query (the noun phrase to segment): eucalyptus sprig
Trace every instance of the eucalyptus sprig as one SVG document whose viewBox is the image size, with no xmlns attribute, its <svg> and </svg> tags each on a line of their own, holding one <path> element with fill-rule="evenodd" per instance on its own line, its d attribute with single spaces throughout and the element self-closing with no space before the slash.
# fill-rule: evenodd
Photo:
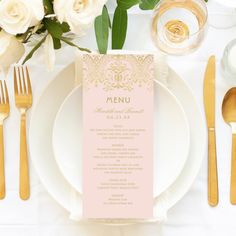
<svg viewBox="0 0 236 236">
<path fill-rule="evenodd" d="M 107 10 L 103 10 L 102 15 L 97 17 L 95 21 L 95 30 L 97 43 L 99 52 L 105 54 L 108 48 L 108 41 L 110 29 L 112 33 L 112 49 L 122 49 L 124 45 L 126 38 L 127 31 L 128 25 L 128 10 L 132 7 L 138 5 L 141 10 L 152 10 L 160 0 L 117 0 L 117 6 L 114 13 L 112 24 L 110 23 L 110 19 Z"/>
</svg>

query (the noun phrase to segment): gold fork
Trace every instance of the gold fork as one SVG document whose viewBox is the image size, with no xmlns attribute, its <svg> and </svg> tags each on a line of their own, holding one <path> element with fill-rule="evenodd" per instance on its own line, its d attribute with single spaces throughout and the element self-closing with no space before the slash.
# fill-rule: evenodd
<svg viewBox="0 0 236 236">
<path fill-rule="evenodd" d="M 20 183 L 19 190 L 20 198 L 23 200 L 27 200 L 30 196 L 30 183 L 29 178 L 28 157 L 27 147 L 26 128 L 26 113 L 28 109 L 32 106 L 32 93 L 30 79 L 28 69 L 27 67 L 23 68 L 24 67 L 17 67 L 19 68 L 14 67 L 14 82 L 15 102 L 16 106 L 19 110 L 21 115 L 20 130 Z"/>
<path fill-rule="evenodd" d="M 9 116 L 10 110 L 9 99 L 8 92 L 5 80 L 4 83 L 4 87 L 2 81 L 0 81 L 0 199 L 4 199 L 5 197 L 5 181 L 4 154 L 4 147 L 3 128 L 3 123 L 5 119 Z"/>
</svg>

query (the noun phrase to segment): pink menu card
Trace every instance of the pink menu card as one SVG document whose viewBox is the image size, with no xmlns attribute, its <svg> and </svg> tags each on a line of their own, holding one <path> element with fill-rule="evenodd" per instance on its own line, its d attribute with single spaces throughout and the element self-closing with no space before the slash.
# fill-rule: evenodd
<svg viewBox="0 0 236 236">
<path fill-rule="evenodd" d="M 154 64 L 152 55 L 107 55 L 87 54 L 83 56 L 83 218 L 132 218 L 139 219 L 151 218 L 153 215 L 153 84 Z"/>
</svg>

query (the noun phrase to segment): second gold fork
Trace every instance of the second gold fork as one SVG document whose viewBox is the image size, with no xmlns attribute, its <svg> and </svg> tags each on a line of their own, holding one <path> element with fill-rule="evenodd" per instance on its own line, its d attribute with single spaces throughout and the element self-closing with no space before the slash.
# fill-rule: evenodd
<svg viewBox="0 0 236 236">
<path fill-rule="evenodd" d="M 16 106 L 19 110 L 21 115 L 20 132 L 20 187 L 19 192 L 22 200 L 27 200 L 30 196 L 30 181 L 29 177 L 28 158 L 27 142 L 26 133 L 26 114 L 27 110 L 31 107 L 32 103 L 32 93 L 30 79 L 28 69 L 27 67 L 23 68 L 24 67 L 17 67 L 19 68 L 14 68 L 14 80 L 15 102 Z"/>
</svg>

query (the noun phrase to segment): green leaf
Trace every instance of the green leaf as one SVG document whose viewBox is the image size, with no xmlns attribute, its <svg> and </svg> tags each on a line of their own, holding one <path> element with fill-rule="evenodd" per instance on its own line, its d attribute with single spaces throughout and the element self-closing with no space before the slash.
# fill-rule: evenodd
<svg viewBox="0 0 236 236">
<path fill-rule="evenodd" d="M 41 48 L 40 47 L 46 39 L 47 35 L 43 37 L 35 46 L 29 53 L 25 58 L 22 64 L 24 65 L 26 61 L 28 61 L 33 55 L 37 50 L 37 49 Z"/>
<path fill-rule="evenodd" d="M 117 6 L 117 7 L 114 14 L 112 28 L 112 49 L 122 49 L 126 38 L 127 28 L 128 21 L 127 10 L 125 10 Z"/>
<path fill-rule="evenodd" d="M 60 39 L 54 38 L 53 37 L 53 41 L 54 49 L 57 50 L 61 48 L 61 44 Z"/>
<path fill-rule="evenodd" d="M 46 16 L 48 14 L 53 14 L 54 13 L 53 6 L 53 2 L 50 0 L 43 0 L 43 4 L 45 9 Z"/>
<path fill-rule="evenodd" d="M 109 22 L 110 20 L 108 12 L 106 6 L 103 7 L 102 15 L 98 16 L 95 20 L 95 22 L 94 27 L 95 25 L 95 31 L 98 48 L 100 53 L 102 54 L 106 54 L 108 46 L 109 30 Z"/>
<path fill-rule="evenodd" d="M 80 47 L 69 40 L 68 38 L 62 37 L 61 40 L 62 41 L 69 45 L 73 47 L 75 47 L 80 50 L 83 51 L 90 53 L 92 52 L 89 50 L 90 49 Z"/>
<path fill-rule="evenodd" d="M 160 0 L 141 0 L 140 6 L 139 4 L 140 9 L 145 10 L 150 10 L 154 9 L 157 4 Z"/>
<path fill-rule="evenodd" d="M 68 23 L 64 22 L 63 23 L 59 25 L 61 26 L 63 32 L 65 33 L 70 31 L 70 25 L 69 27 Z"/>
<path fill-rule="evenodd" d="M 138 4 L 141 3 L 141 0 L 117 0 L 117 2 L 118 6 L 125 10 L 129 9 L 129 8 L 133 7 L 133 6 Z"/>
<path fill-rule="evenodd" d="M 46 28 L 53 38 L 57 38 L 60 39 L 63 33 L 63 31 L 60 23 L 55 20 L 49 19 L 47 18 L 43 20 Z"/>
</svg>

